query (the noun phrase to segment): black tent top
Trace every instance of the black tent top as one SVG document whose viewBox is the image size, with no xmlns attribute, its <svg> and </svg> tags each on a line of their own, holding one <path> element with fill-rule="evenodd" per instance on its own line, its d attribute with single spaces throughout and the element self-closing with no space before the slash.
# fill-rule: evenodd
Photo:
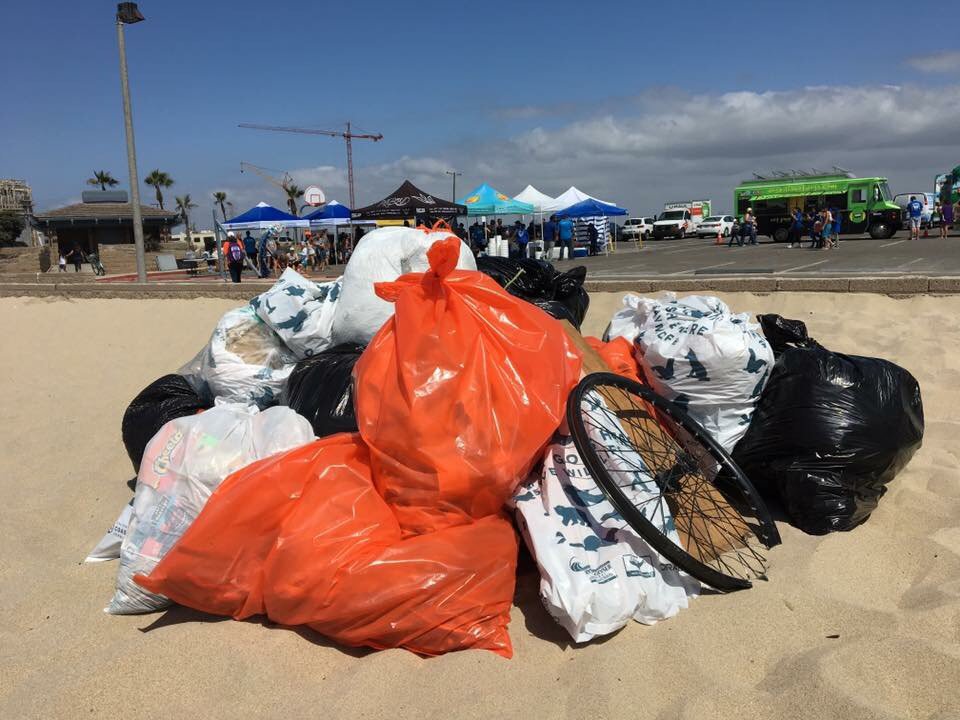
<svg viewBox="0 0 960 720">
<path fill-rule="evenodd" d="M 413 220 L 418 216 L 442 217 L 446 218 L 468 214 L 465 206 L 441 199 L 419 189 L 407 179 L 397 190 L 381 200 L 365 207 L 353 210 L 351 214 L 352 219 L 390 219 L 394 220 L 409 219 Z"/>
</svg>

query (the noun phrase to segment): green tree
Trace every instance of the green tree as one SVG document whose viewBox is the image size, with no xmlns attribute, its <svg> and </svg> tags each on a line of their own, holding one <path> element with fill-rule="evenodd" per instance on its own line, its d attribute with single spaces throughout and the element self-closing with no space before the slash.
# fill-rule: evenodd
<svg viewBox="0 0 960 720">
<path fill-rule="evenodd" d="M 109 171 L 99 170 L 100 171 L 95 171 L 92 177 L 87 179 L 86 182 L 88 185 L 95 186 L 99 185 L 104 192 L 108 186 L 113 187 L 120 183 L 113 177 Z"/>
<path fill-rule="evenodd" d="M 25 226 L 25 221 L 22 214 L 10 211 L 2 211 L 0 214 L 0 245 L 12 245 L 17 241 Z"/>
<path fill-rule="evenodd" d="M 214 201 L 220 207 L 224 222 L 228 221 L 227 220 L 226 205 L 231 205 L 227 200 L 227 193 L 222 191 L 215 191 L 213 194 Z"/>
<path fill-rule="evenodd" d="M 154 169 L 144 180 L 144 183 L 155 188 L 155 193 L 157 201 L 161 210 L 164 210 L 164 202 L 161 188 L 170 188 L 174 183 L 173 179 L 166 173 L 158 169 Z"/>
<path fill-rule="evenodd" d="M 298 205 L 297 200 L 304 196 L 304 190 L 300 188 L 294 183 L 284 185 L 284 190 L 287 196 L 288 207 L 291 214 L 297 216 L 298 214 Z"/>
<path fill-rule="evenodd" d="M 189 217 L 189 211 L 198 206 L 192 200 L 189 194 L 175 198 L 177 208 L 185 227 L 185 231 L 188 247 L 192 247 L 190 224 Z"/>
</svg>

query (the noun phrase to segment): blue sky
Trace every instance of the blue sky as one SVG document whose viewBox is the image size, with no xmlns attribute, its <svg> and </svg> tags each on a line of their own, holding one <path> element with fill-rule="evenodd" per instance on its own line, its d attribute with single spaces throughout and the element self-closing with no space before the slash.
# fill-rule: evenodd
<svg viewBox="0 0 960 720">
<path fill-rule="evenodd" d="M 343 141 L 238 129 L 241 121 L 334 128 L 350 118 L 361 129 L 384 133 L 383 143 L 354 143 L 358 202 L 373 202 L 408 176 L 427 190 L 447 196 L 450 190 L 446 168 L 461 170 L 458 192 L 486 180 L 513 195 L 530 182 L 552 195 L 571 185 L 640 213 L 682 196 L 711 197 L 725 208 L 736 181 L 758 169 L 844 166 L 863 174 L 887 174 L 894 190 L 931 189 L 933 175 L 960 162 L 960 5 L 941 3 L 916 14 L 901 2 L 670 2 L 514 2 L 498 13 L 460 14 L 465 5 L 427 1 L 413 3 L 193 2 L 148 0 L 139 4 L 147 20 L 126 29 L 141 180 L 155 166 L 177 180 L 167 195 L 188 193 L 209 212 L 212 190 L 226 190 L 240 209 L 262 198 L 279 204 L 278 192 L 260 179 L 239 173 L 240 160 L 292 172 L 300 183 L 319 183 L 331 197 L 346 201 Z M 105 168 L 127 185 L 112 1 L 7 3 L 5 41 L 0 47 L 8 98 L 0 118 L 0 176 L 25 178 L 32 186 L 39 209 L 76 200 L 93 170 Z"/>
</svg>

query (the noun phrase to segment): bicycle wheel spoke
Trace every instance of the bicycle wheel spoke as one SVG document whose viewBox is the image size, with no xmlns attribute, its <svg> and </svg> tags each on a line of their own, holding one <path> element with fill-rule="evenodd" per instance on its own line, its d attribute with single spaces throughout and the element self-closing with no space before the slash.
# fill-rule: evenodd
<svg viewBox="0 0 960 720">
<path fill-rule="evenodd" d="M 750 578 L 766 577 L 765 538 L 778 538 L 776 530 L 758 496 L 724 451 L 695 424 L 676 411 L 671 404 L 644 387 L 614 375 L 604 374 L 585 377 L 572 396 L 567 415 L 575 442 L 598 485 L 618 509 L 618 529 L 628 528 L 646 538 L 663 559 L 721 589 L 748 587 Z"/>
</svg>

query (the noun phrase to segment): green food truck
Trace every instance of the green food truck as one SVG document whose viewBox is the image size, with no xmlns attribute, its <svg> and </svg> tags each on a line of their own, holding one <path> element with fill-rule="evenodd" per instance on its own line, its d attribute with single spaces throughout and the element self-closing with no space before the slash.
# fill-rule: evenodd
<svg viewBox="0 0 960 720">
<path fill-rule="evenodd" d="M 859 178 L 843 173 L 813 175 L 789 175 L 745 181 L 735 190 L 734 205 L 736 214 L 741 218 L 750 207 L 756 218 L 758 234 L 770 236 L 777 242 L 787 241 L 792 220 L 791 214 L 796 207 L 803 212 L 811 212 L 823 208 L 838 210 L 841 218 L 841 233 L 846 234 L 869 232 L 874 239 L 888 238 L 901 227 L 901 208 L 894 204 L 886 178 L 877 177 Z"/>
</svg>

